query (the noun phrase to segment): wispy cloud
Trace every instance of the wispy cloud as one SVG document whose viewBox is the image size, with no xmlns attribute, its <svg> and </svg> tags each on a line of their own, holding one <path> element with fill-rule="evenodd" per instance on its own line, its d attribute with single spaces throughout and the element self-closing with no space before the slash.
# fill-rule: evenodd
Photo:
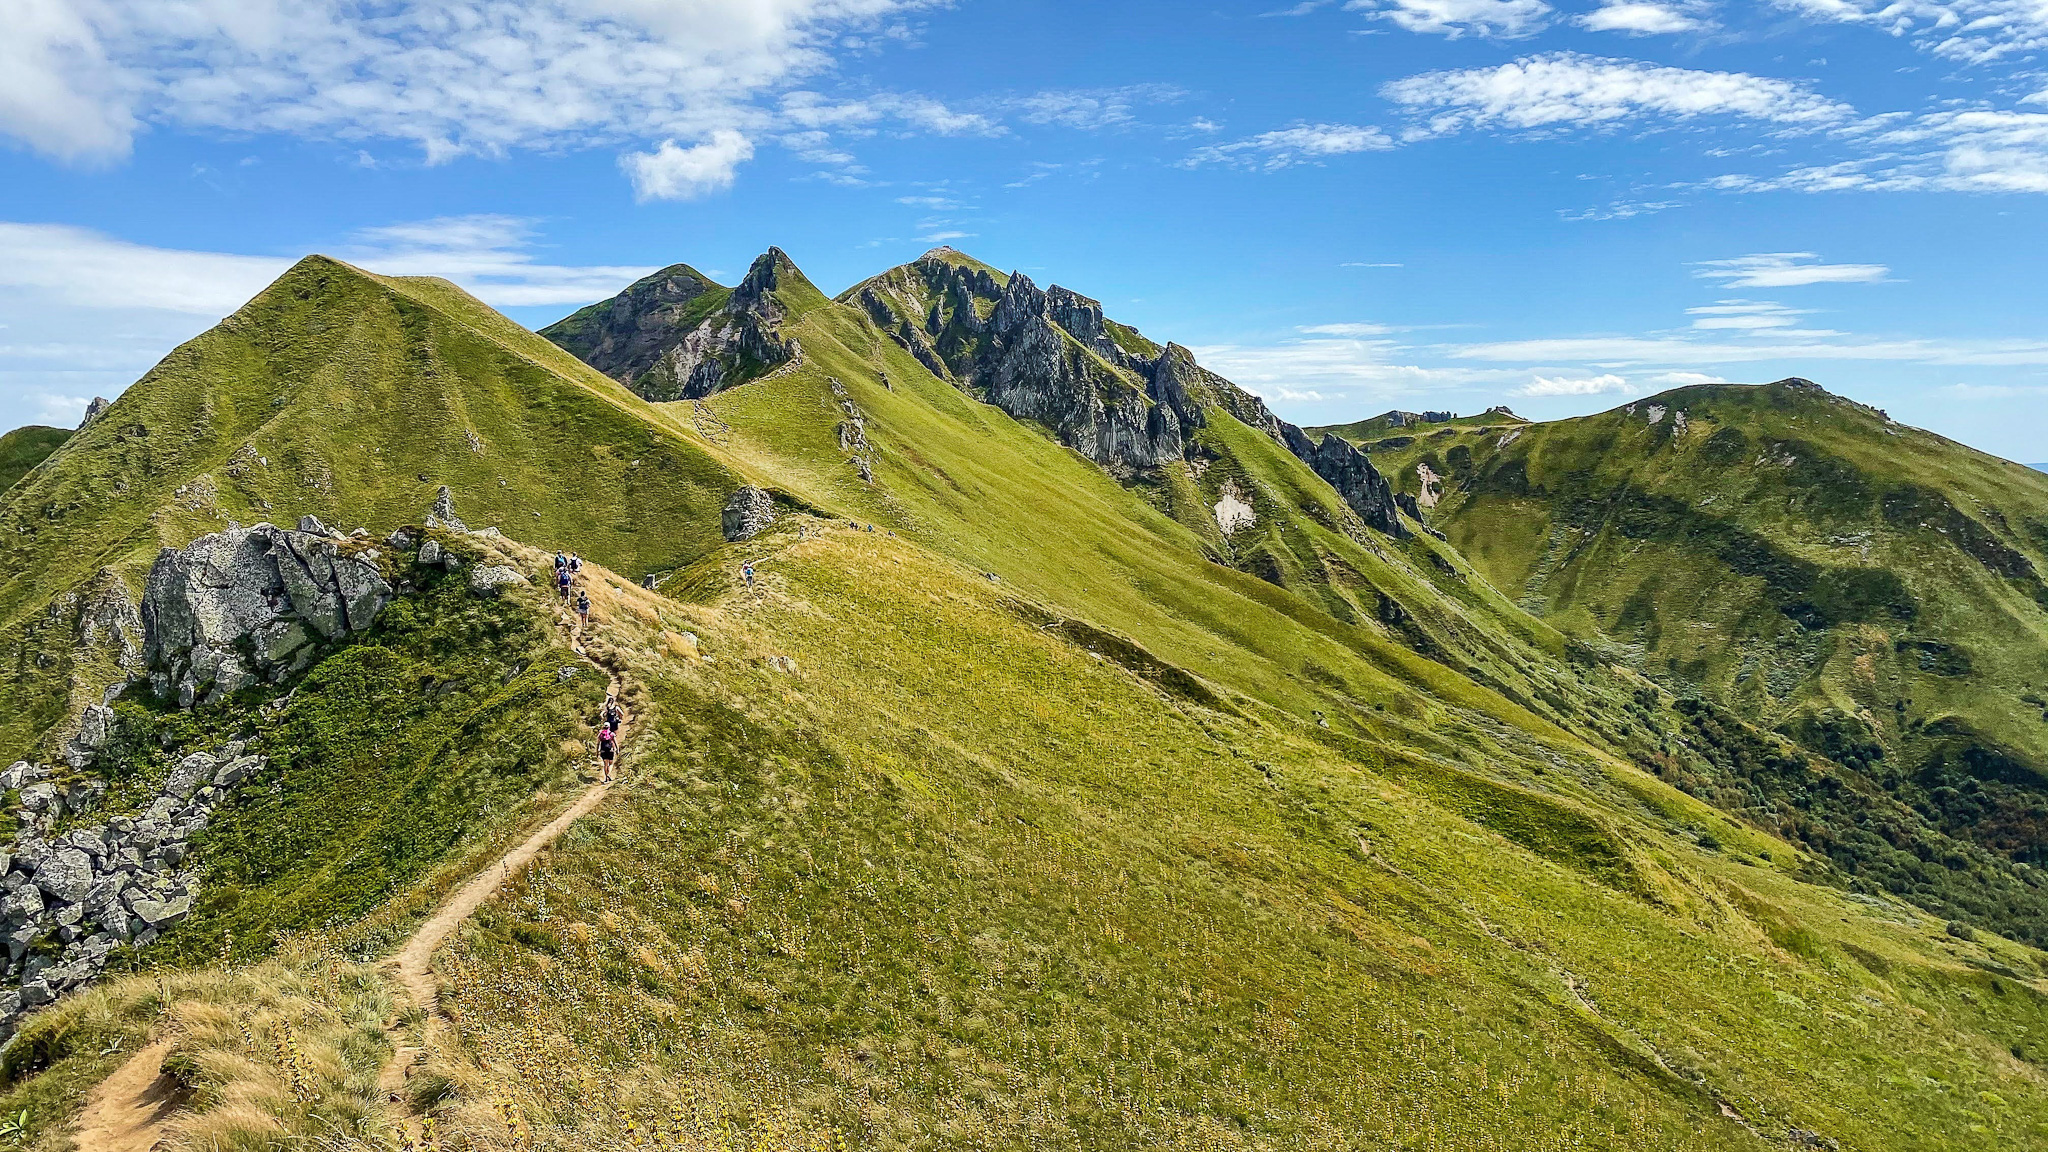
<svg viewBox="0 0 2048 1152">
<path fill-rule="evenodd" d="M 1883 34 L 1908 38 L 1923 50 L 1943 58 L 1977 64 L 2010 59 L 2048 48 L 2048 11 L 2036 0 L 1773 0 L 1776 7 L 1822 22 L 1863 24 Z"/>
<path fill-rule="evenodd" d="M 1890 279 L 1890 268 L 1880 264 L 1825 264 L 1817 254 L 1808 252 L 1754 254 L 1733 258 L 1698 262 L 1695 276 L 1719 281 L 1730 288 L 1776 288 L 1828 283 L 1833 284 L 1883 283 Z"/>
<path fill-rule="evenodd" d="M 1381 93 L 1421 117 L 1408 136 L 1414 138 L 1485 129 L 1530 130 L 1560 127 L 1595 128 L 1627 124 L 1682 123 L 1703 118 L 1736 118 L 1798 128 L 1817 128 L 1843 123 L 1854 116 L 1854 109 L 1794 82 L 1742 73 L 1694 70 L 1561 52 L 1533 56 L 1492 67 L 1427 73 L 1385 84 Z"/>
<path fill-rule="evenodd" d="M 1340 155 L 1391 149 L 1396 145 L 1386 133 L 1376 127 L 1323 123 L 1301 125 L 1269 132 L 1233 142 L 1198 149 L 1186 162 L 1189 167 L 1212 163 L 1226 163 L 1272 170 Z"/>
</svg>

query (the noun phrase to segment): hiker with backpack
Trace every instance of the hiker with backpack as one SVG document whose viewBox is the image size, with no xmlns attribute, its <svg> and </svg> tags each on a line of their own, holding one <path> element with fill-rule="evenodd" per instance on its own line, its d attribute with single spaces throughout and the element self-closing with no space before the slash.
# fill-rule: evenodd
<svg viewBox="0 0 2048 1152">
<path fill-rule="evenodd" d="M 560 597 L 567 602 L 572 582 L 572 577 L 566 565 L 557 571 L 557 586 Z"/>
<path fill-rule="evenodd" d="M 583 624 L 588 625 L 590 616 L 590 600 L 586 590 L 579 590 L 576 601 L 576 607 Z"/>
<path fill-rule="evenodd" d="M 598 739 L 603 783 L 610 783 L 614 781 L 614 763 L 616 755 L 616 732 L 610 725 L 606 724 L 599 730 Z"/>
<path fill-rule="evenodd" d="M 615 733 L 619 732 L 623 726 L 624 714 L 614 695 L 608 695 L 604 706 L 602 718 L 603 726 L 611 728 Z"/>
</svg>

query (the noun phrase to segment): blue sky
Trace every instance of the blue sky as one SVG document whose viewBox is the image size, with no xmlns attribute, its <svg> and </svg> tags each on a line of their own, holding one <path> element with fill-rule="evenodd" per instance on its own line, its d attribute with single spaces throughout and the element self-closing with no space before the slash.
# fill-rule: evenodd
<svg viewBox="0 0 2048 1152">
<path fill-rule="evenodd" d="M 74 421 L 92 394 L 112 394 L 308 251 L 328 252 L 379 271 L 446 274 L 533 327 L 677 260 L 730 280 L 775 243 L 830 292 L 942 242 L 1103 300 L 1109 314 L 1182 344 L 1301 423 L 1338 422 L 1395 407 L 1474 411 L 1498 403 L 1543 418 L 1600 410 L 1680 383 L 1802 375 L 1915 423 L 2018 460 L 2048 460 L 2048 7 L 2039 0 L 1785 0 L 1756 4 L 1565 0 L 1371 0 L 1213 4 L 834 0 L 14 0 L 0 70 L 0 425 Z"/>
</svg>

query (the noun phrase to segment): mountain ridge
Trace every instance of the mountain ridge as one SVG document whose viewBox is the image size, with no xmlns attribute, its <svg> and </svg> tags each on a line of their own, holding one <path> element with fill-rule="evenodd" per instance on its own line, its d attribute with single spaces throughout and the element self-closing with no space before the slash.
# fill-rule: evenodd
<svg viewBox="0 0 2048 1152">
<path fill-rule="evenodd" d="M 1838 817 L 1788 802 L 1876 778 L 1687 698 L 1514 604 L 1478 560 L 1423 532 L 1381 533 L 1279 436 L 1237 415 L 1199 366 L 1102 318 L 1099 340 L 1152 367 L 1143 377 L 1098 341 L 1091 300 L 1016 286 L 1013 331 L 1172 410 L 1176 385 L 1202 417 L 1161 464 L 1110 468 L 962 386 L 954 362 L 981 373 L 1002 294 L 952 293 L 948 306 L 976 313 L 935 373 L 861 308 L 832 304 L 771 258 L 744 316 L 793 349 L 788 361 L 683 402 L 652 401 L 438 280 L 382 281 L 316 262 L 169 362 L 0 503 L 21 581 L 0 604 L 9 675 L 79 643 L 68 602 L 109 571 L 263 513 L 374 564 L 393 594 L 372 628 L 313 644 L 309 667 L 187 706 L 137 685 L 113 700 L 107 742 L 50 779 L 109 785 L 93 825 L 226 741 L 274 766 L 226 789 L 182 865 L 206 870 L 200 900 L 155 944 L 114 948 L 114 974 L 33 1014 L 0 1062 L 0 1108 L 54 1141 L 82 1088 L 166 1028 L 197 1091 L 178 1122 L 195 1142 L 396 1143 L 430 1117 L 444 1147 L 612 1148 L 638 1139 L 684 1147 L 1314 1147 L 2007 1148 L 2048 1125 L 2048 954 L 1858 885 L 1796 826 Z M 625 684 L 636 734 L 616 788 L 435 953 L 443 1027 L 417 1030 L 372 962 L 570 791 L 607 677 L 557 645 L 571 610 L 550 590 L 555 549 L 584 554 L 582 652 Z M 69 746 L 10 681 L 0 719 L 40 761 Z M 742 490 L 758 512 L 745 541 L 726 540 L 721 510 Z M 399 1098 L 375 1086 L 378 1068 L 418 1044 Z M 1608 448 L 1641 449 L 1647 418 L 1623 413 Z M 1882 794 L 1863 810 L 1886 832 L 1908 814 Z M 1946 849 L 1905 838 L 1898 852 L 1927 867 Z"/>
</svg>

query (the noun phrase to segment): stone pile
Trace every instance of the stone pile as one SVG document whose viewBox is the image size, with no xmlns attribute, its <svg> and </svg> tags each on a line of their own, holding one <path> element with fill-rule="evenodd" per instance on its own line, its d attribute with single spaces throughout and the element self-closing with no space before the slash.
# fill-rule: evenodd
<svg viewBox="0 0 2048 1152">
<path fill-rule="evenodd" d="M 180 760 L 150 803 L 134 813 L 91 823 L 64 815 L 92 807 L 105 787 L 93 780 L 60 791 L 47 766 L 19 761 L 0 775 L 0 789 L 19 791 L 21 829 L 0 857 L 0 930 L 6 946 L 5 970 L 10 987 L 0 990 L 0 1032 L 11 1032 L 22 1014 L 96 978 L 113 949 L 125 945 L 142 947 L 189 914 L 199 889 L 198 870 L 191 865 L 189 844 L 232 790 L 266 768 L 263 757 L 244 754 L 242 742 L 232 740 L 216 753 L 196 752 Z"/>
<path fill-rule="evenodd" d="M 727 541 L 741 541 L 749 539 L 766 530 L 773 522 L 776 516 L 773 499 L 770 493 L 758 487 L 747 486 L 737 489 L 728 500 L 722 511 L 722 532 Z"/>
</svg>

